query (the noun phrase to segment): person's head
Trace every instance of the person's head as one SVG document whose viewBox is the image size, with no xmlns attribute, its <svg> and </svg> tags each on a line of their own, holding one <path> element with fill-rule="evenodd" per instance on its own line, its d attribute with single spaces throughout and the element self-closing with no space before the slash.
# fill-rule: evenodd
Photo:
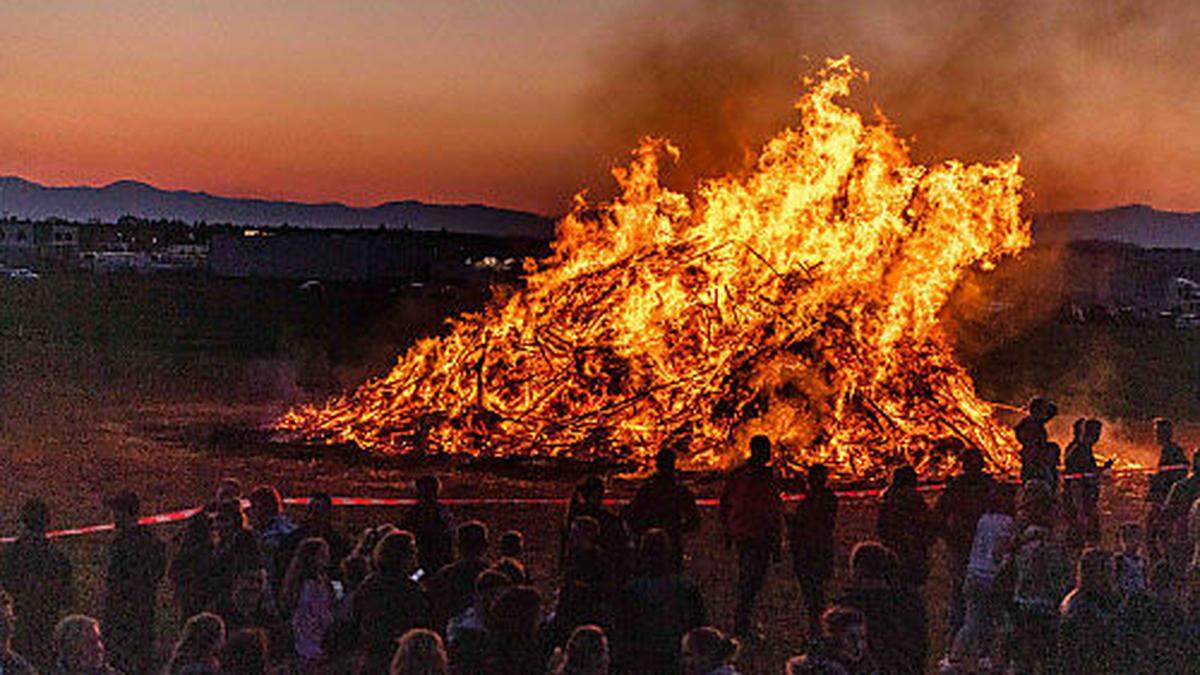
<svg viewBox="0 0 1200 675">
<path fill-rule="evenodd" d="M 806 478 L 806 482 L 809 489 L 814 491 L 825 488 L 827 484 L 829 475 L 829 469 L 825 464 L 819 463 L 815 463 L 808 468 Z"/>
<path fill-rule="evenodd" d="M 265 485 L 258 485 L 248 494 L 249 508 L 249 515 L 252 525 L 256 528 L 264 526 L 282 512 L 282 500 L 280 494 L 273 486 Z"/>
<path fill-rule="evenodd" d="M 519 585 L 510 587 L 503 591 L 492 605 L 490 614 L 497 636 L 501 639 L 528 642 L 536 641 L 541 618 L 541 594 L 531 586 Z"/>
<path fill-rule="evenodd" d="M 398 641 L 397 647 L 390 666 L 390 675 L 444 675 L 449 672 L 448 657 L 441 638 L 438 634 L 427 629 L 418 628 L 407 631 Z"/>
<path fill-rule="evenodd" d="M 15 611 L 13 599 L 9 593 L 3 589 L 0 589 L 0 649 L 7 649 L 11 641 L 15 627 Z"/>
<path fill-rule="evenodd" d="M 320 526 L 327 526 L 332 520 L 332 499 L 331 495 L 325 492 L 319 492 L 312 494 L 307 506 L 305 520 L 309 523 Z"/>
<path fill-rule="evenodd" d="M 524 552 L 524 536 L 520 531 L 514 530 L 510 530 L 503 533 L 499 540 L 499 552 L 502 557 L 517 559 L 522 559 Z"/>
<path fill-rule="evenodd" d="M 60 665 L 68 672 L 85 672 L 103 667 L 106 662 L 106 651 L 101 635 L 99 622 L 91 617 L 77 614 L 68 616 L 60 620 L 54 630 L 54 644 L 56 656 Z"/>
<path fill-rule="evenodd" d="M 1004 482 L 995 482 L 989 490 L 987 511 L 991 513 L 1002 514 L 1012 516 L 1015 511 L 1015 486 Z"/>
<path fill-rule="evenodd" d="M 45 502 L 38 498 L 33 498 L 26 501 L 22 506 L 20 514 L 20 523 L 28 533 L 35 535 L 41 535 L 45 533 L 49 525 L 50 515 L 49 508 Z"/>
<path fill-rule="evenodd" d="M 225 477 L 220 480 L 217 487 L 215 501 L 218 503 L 231 500 L 240 500 L 242 493 L 242 486 L 241 481 L 233 477 Z"/>
<path fill-rule="evenodd" d="M 1089 444 L 1094 444 L 1100 439 L 1102 431 L 1102 422 L 1097 419 L 1088 419 L 1085 423 L 1083 440 Z"/>
<path fill-rule="evenodd" d="M 323 538 L 307 538 L 299 544 L 288 566 L 279 595 L 279 605 L 285 614 L 290 614 L 298 602 L 303 585 L 310 580 L 318 582 L 327 578 L 330 557 L 329 546 Z"/>
<path fill-rule="evenodd" d="M 225 643 L 226 631 L 224 621 L 214 613 L 204 612 L 191 617 L 186 621 L 179 639 L 175 646 L 171 663 L 178 667 L 192 663 L 207 663 L 217 661 Z"/>
<path fill-rule="evenodd" d="M 406 577 L 414 571 L 417 561 L 417 554 L 415 538 L 412 533 L 405 531 L 398 531 L 387 534 L 376 546 L 373 553 L 373 565 L 376 572 L 385 577 L 394 578 Z"/>
<path fill-rule="evenodd" d="M 677 454 L 675 450 L 671 448 L 665 448 L 656 453 L 655 460 L 656 471 L 660 474 L 666 476 L 673 476 L 676 470 Z"/>
<path fill-rule="evenodd" d="M 1085 435 L 1085 427 L 1088 419 L 1080 417 L 1074 420 L 1072 424 L 1072 431 L 1074 440 L 1078 441 L 1082 441 Z"/>
<path fill-rule="evenodd" d="M 655 528 L 646 531 L 642 536 L 639 548 L 639 562 L 642 573 L 651 579 L 670 575 L 672 570 L 672 545 L 669 536 L 664 530 Z"/>
<path fill-rule="evenodd" d="M 576 627 L 567 642 L 565 652 L 565 661 L 556 675 L 608 675 L 610 667 L 610 655 L 608 643 L 605 633 L 600 627 L 588 624 Z"/>
<path fill-rule="evenodd" d="M 525 566 L 518 560 L 514 558 L 505 557 L 498 560 L 492 565 L 491 569 L 506 576 L 511 580 L 513 584 L 523 584 L 527 583 L 528 577 Z"/>
<path fill-rule="evenodd" d="M 518 584 L 511 577 L 495 569 L 489 569 L 480 573 L 475 580 L 475 586 L 476 606 L 486 612 L 506 589 Z"/>
<path fill-rule="evenodd" d="M 1173 424 L 1171 420 L 1164 418 L 1158 418 L 1154 420 L 1154 431 L 1157 442 L 1161 445 L 1166 445 L 1172 442 L 1173 436 Z"/>
<path fill-rule="evenodd" d="M 1137 554 L 1140 550 L 1143 539 L 1142 525 L 1135 521 L 1129 521 L 1122 524 L 1118 531 L 1118 536 L 1121 546 L 1123 552 L 1130 555 Z"/>
<path fill-rule="evenodd" d="M 749 442 L 750 450 L 749 462 L 751 466 L 760 467 L 766 466 L 771 461 L 771 441 L 766 435 L 753 435 Z"/>
<path fill-rule="evenodd" d="M 899 489 L 915 489 L 918 483 L 917 473 L 913 467 L 907 463 L 894 469 L 891 478 L 891 487 Z"/>
<path fill-rule="evenodd" d="M 460 557 L 464 559 L 480 559 L 486 554 L 488 546 L 488 530 L 485 524 L 479 521 L 470 521 L 458 527 L 456 534 L 457 546 Z"/>
<path fill-rule="evenodd" d="M 1163 559 L 1158 561 L 1150 568 L 1148 578 L 1148 588 L 1155 597 L 1166 600 L 1173 598 L 1179 579 L 1174 567 L 1168 560 Z"/>
<path fill-rule="evenodd" d="M 439 497 L 441 484 L 438 476 L 426 474 L 417 478 L 414 483 L 414 488 L 419 500 L 423 502 L 436 502 Z"/>
<path fill-rule="evenodd" d="M 683 636 L 681 643 L 681 658 L 682 672 L 686 675 L 704 675 L 731 662 L 736 656 L 739 650 L 738 640 L 726 635 L 715 627 L 702 627 L 691 630 Z"/>
<path fill-rule="evenodd" d="M 124 490 L 104 500 L 104 504 L 113 514 L 115 525 L 119 528 L 128 528 L 137 524 L 140 510 L 140 500 L 137 494 L 129 490 Z"/>
<path fill-rule="evenodd" d="M 1044 423 L 1054 418 L 1057 414 L 1057 409 L 1056 405 L 1047 399 L 1040 397 L 1035 397 L 1030 402 L 1028 408 L 1030 416 L 1035 420 Z"/>
<path fill-rule="evenodd" d="M 262 628 L 245 628 L 236 631 L 228 636 L 220 657 L 221 673 L 229 675 L 265 675 L 269 666 L 268 657 L 268 636 Z"/>
<path fill-rule="evenodd" d="M 267 587 L 267 573 L 262 567 L 243 567 L 237 571 L 234 577 L 231 592 L 231 598 L 234 604 L 239 607 L 255 607 L 262 601 L 264 593 Z"/>
<path fill-rule="evenodd" d="M 245 529 L 246 521 L 240 502 L 232 500 L 219 502 L 213 524 L 213 528 L 220 540 L 226 541 L 240 530 Z"/>
<path fill-rule="evenodd" d="M 1080 591 L 1095 594 L 1107 594 L 1111 592 L 1113 571 L 1112 555 L 1105 551 L 1095 548 L 1088 548 L 1083 551 L 1078 561 L 1076 586 Z"/>
<path fill-rule="evenodd" d="M 969 446 L 962 450 L 960 457 L 963 472 L 969 474 L 977 474 L 982 472 L 985 467 L 985 463 L 983 455 L 979 448 L 973 446 Z"/>
<path fill-rule="evenodd" d="M 821 617 L 821 630 L 823 635 L 832 641 L 839 653 L 841 659 L 849 663 L 860 663 L 865 657 L 868 649 L 866 620 L 861 611 L 852 607 L 835 605 L 825 610 Z"/>
<path fill-rule="evenodd" d="M 602 504 L 605 492 L 605 484 L 601 478 L 593 475 L 585 478 L 577 485 L 576 490 L 579 503 L 594 508 L 599 508 Z"/>
<path fill-rule="evenodd" d="M 358 554 L 353 554 L 348 556 L 341 562 L 340 567 L 342 573 L 342 577 L 347 593 L 357 588 L 371 572 L 371 560 L 364 555 Z"/>
<path fill-rule="evenodd" d="M 856 583 L 876 583 L 889 584 L 894 580 L 898 562 L 896 554 L 888 547 L 881 543 L 874 541 L 864 541 L 858 543 L 853 547 L 850 558 L 850 567 L 851 575 Z"/>
</svg>

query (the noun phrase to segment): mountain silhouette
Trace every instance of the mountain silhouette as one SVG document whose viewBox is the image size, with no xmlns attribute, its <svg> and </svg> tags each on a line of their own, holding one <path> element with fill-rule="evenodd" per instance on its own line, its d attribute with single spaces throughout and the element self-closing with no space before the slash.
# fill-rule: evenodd
<svg viewBox="0 0 1200 675">
<path fill-rule="evenodd" d="M 312 228 L 402 228 L 511 237 L 553 238 L 553 220 L 536 214 L 475 204 L 463 205 L 428 204 L 411 200 L 389 202 L 370 207 L 353 207 L 338 203 L 316 204 L 258 199 L 220 197 L 197 191 L 165 190 L 138 181 L 122 180 L 100 187 L 49 187 L 14 176 L 0 177 L 0 215 L 32 219 L 61 218 L 70 220 L 110 222 L 127 215 L 151 219 L 175 219 L 187 222 L 231 223 L 259 227 L 284 225 Z"/>
<path fill-rule="evenodd" d="M 0 177 L 0 216 L 39 219 L 56 217 L 80 221 L 114 221 L 123 216 L 257 226 L 288 225 L 311 228 L 404 228 L 510 237 L 553 238 L 553 220 L 537 214 L 473 204 L 465 205 L 428 204 L 412 200 L 386 202 L 372 207 L 353 207 L 338 203 L 310 203 L 222 197 L 196 191 L 164 190 L 138 181 L 121 180 L 102 187 L 49 187 L 14 176 Z M 1200 249 L 1200 214 L 1163 211 L 1144 205 L 1130 205 L 1102 210 L 1076 210 L 1044 213 L 1033 216 L 1034 242 L 1040 244 L 1057 244 L 1083 240 L 1116 241 L 1149 248 L 1179 248 Z"/>
<path fill-rule="evenodd" d="M 1048 213 L 1035 216 L 1033 222 L 1034 242 L 1040 244 L 1056 244 L 1082 240 L 1113 241 L 1131 244 L 1146 248 L 1200 249 L 1200 213 L 1186 213 L 1157 210 L 1149 206 L 1140 204 L 1123 206 L 1104 210 L 1077 210 Z"/>
</svg>

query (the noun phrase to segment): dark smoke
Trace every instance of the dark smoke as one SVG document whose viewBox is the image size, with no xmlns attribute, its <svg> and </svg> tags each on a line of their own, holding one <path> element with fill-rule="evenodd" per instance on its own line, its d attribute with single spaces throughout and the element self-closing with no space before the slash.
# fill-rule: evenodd
<svg viewBox="0 0 1200 675">
<path fill-rule="evenodd" d="M 1022 155 L 1039 210 L 1130 200 L 1157 191 L 1169 201 L 1179 189 L 1177 176 L 1200 171 L 1200 134 L 1190 133 L 1200 115 L 1200 79 L 1192 76 L 1200 45 L 1188 32 L 1200 17 L 1200 3 L 1027 0 L 996 2 L 949 0 L 867 0 L 858 2 L 674 0 L 631 11 L 613 30 L 611 39 L 597 50 L 595 75 L 582 105 L 592 130 L 612 161 L 619 161 L 642 134 L 666 135 L 682 147 L 684 158 L 673 182 L 686 187 L 696 177 L 740 170 L 761 142 L 785 123 L 794 123 L 789 104 L 801 93 L 800 76 L 812 73 L 827 58 L 849 53 L 873 75 L 859 102 L 865 112 L 876 104 L 914 143 L 917 158 L 926 161 L 955 157 L 973 162 Z"/>
</svg>

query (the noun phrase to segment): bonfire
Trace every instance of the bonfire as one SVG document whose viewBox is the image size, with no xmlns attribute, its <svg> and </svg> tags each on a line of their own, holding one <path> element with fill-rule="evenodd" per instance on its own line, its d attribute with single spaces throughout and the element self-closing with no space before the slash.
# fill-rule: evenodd
<svg viewBox="0 0 1200 675">
<path fill-rule="evenodd" d="M 659 181 L 661 164 L 678 159 L 679 151 L 666 140 L 644 139 L 628 166 L 613 170 L 620 194 L 609 202 L 590 204 L 582 194 L 559 224 L 551 256 L 526 263 L 524 287 L 496 298 L 486 310 L 454 318 L 443 335 L 422 340 L 401 356 L 389 373 L 322 404 L 297 406 L 276 423 L 282 433 L 311 442 L 348 443 L 384 454 L 456 454 L 475 457 L 546 457 L 647 466 L 659 448 L 676 448 L 686 469 L 719 471 L 742 460 L 749 436 L 763 432 L 775 440 L 785 471 L 822 461 L 843 478 L 873 479 L 904 461 L 930 477 L 953 467 L 955 450 L 967 444 L 981 449 L 993 469 L 1012 469 L 1016 443 L 956 360 L 938 317 L 963 274 L 1028 247 L 1030 226 L 1020 215 L 1021 187 L 1018 158 L 989 164 L 914 164 L 907 145 L 884 118 L 868 122 L 843 102 L 862 73 L 844 58 L 827 62 L 797 104 L 800 123 L 767 141 L 750 171 L 700 183 L 690 195 L 670 190 Z"/>
</svg>

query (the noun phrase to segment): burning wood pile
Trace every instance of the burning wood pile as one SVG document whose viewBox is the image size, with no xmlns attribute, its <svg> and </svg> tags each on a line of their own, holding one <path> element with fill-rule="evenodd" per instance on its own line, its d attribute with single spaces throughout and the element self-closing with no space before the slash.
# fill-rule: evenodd
<svg viewBox="0 0 1200 675">
<path fill-rule="evenodd" d="M 659 181 L 660 162 L 679 156 L 668 142 L 648 138 L 634 153 L 630 166 L 613 171 L 622 191 L 612 202 L 590 206 L 581 195 L 562 222 L 551 258 L 527 264 L 527 287 L 495 301 L 488 311 L 457 317 L 443 337 L 425 339 L 401 356 L 391 372 L 323 405 L 295 407 L 276 424 L 283 433 L 310 441 L 353 444 L 391 454 L 453 453 L 481 457 L 536 456 L 648 464 L 658 448 L 674 446 L 690 469 L 721 469 L 739 461 L 749 435 L 766 432 L 782 449 L 782 465 L 793 469 L 820 460 L 846 478 L 875 478 L 899 461 L 909 461 L 927 476 L 948 470 L 959 442 L 980 447 L 994 467 L 1012 467 L 1015 442 L 954 358 L 937 317 L 964 271 L 986 266 L 1029 245 L 1028 225 L 1019 214 L 1021 182 L 1017 159 L 991 164 L 915 164 L 887 121 L 867 122 L 841 102 L 860 73 L 845 59 L 830 62 L 797 104 L 802 123 L 771 138 L 748 174 L 705 182 L 691 196 L 668 190 Z"/>
</svg>

